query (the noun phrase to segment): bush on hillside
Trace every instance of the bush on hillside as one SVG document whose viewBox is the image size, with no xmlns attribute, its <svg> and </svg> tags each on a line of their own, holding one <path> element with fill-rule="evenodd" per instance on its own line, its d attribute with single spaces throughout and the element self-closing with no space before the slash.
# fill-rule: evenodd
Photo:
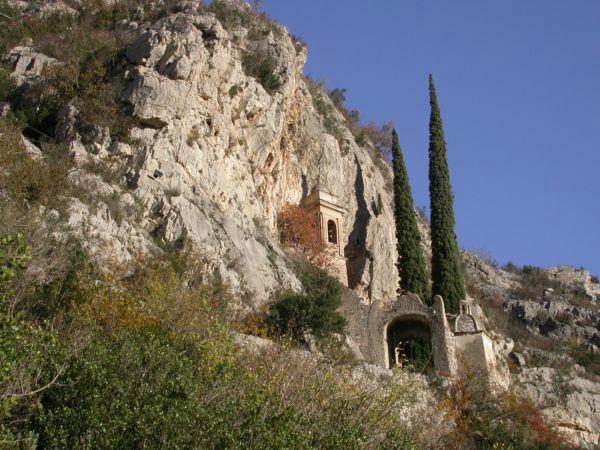
<svg viewBox="0 0 600 450">
<path fill-rule="evenodd" d="M 514 289 L 513 293 L 520 298 L 535 300 L 539 300 L 543 298 L 545 290 L 551 288 L 557 293 L 568 294 L 573 294 L 566 291 L 564 286 L 560 282 L 550 279 L 547 272 L 542 268 L 529 265 L 525 265 L 521 267 L 509 262 L 502 268 L 505 270 L 520 276 L 520 285 Z"/>
<path fill-rule="evenodd" d="M 487 449 L 491 448 L 535 450 L 566 449 L 570 447 L 564 437 L 552 428 L 530 401 L 516 396 L 512 391 L 506 391 L 496 394 L 491 391 L 482 377 L 474 372 L 454 381 L 447 393 L 447 398 L 443 406 L 449 408 L 449 415 L 455 419 L 455 428 L 449 436 L 446 445 L 452 448 L 466 448 Z"/>
<path fill-rule="evenodd" d="M 78 268 L 73 281 L 68 284 L 68 302 L 54 332 L 44 323 L 37 324 L 34 317 L 7 322 L 2 312 L 0 348 L 1 367 L 0 384 L 3 394 L 1 432 L 3 440 L 52 448 L 75 447 L 85 448 L 180 447 L 221 448 L 419 448 L 431 442 L 431 430 L 406 418 L 406 408 L 415 405 L 416 385 L 401 374 L 385 383 L 367 386 L 353 380 L 352 366 L 340 365 L 333 360 L 307 357 L 280 341 L 278 349 L 257 352 L 235 346 L 226 321 L 230 295 L 223 283 L 211 282 L 201 258 L 186 253 L 141 261 L 121 267 L 114 265 L 112 273 L 98 273 L 88 265 Z M 339 301 L 339 284 L 325 273 L 317 271 L 300 276 L 306 288 L 305 297 L 314 300 L 305 308 L 292 312 L 313 316 L 293 323 L 306 323 L 312 329 L 341 331 L 341 323 L 332 316 Z M 15 398 L 16 387 L 32 395 Z M 15 278 L 23 276 L 23 269 L 18 269 Z M 513 432 L 509 442 L 518 442 Z"/>
<path fill-rule="evenodd" d="M 65 361 L 64 374 L 41 397 L 42 408 L 25 421 L 24 430 L 44 448 L 79 447 L 87 448 L 188 447 L 211 448 L 361 448 L 383 442 L 391 448 L 396 440 L 411 448 L 415 446 L 400 414 L 389 414 L 392 410 L 411 401 L 413 385 L 383 386 L 375 391 L 348 384 L 338 374 L 341 369 L 316 361 L 298 361 L 296 353 L 283 348 L 278 355 L 249 353 L 234 346 L 225 323 L 221 303 L 228 300 L 226 290 L 217 283 L 205 283 L 203 265 L 191 255 L 178 255 L 141 262 L 121 269 L 130 276 L 122 277 L 118 268 L 111 274 L 81 273 L 74 285 L 72 317 L 66 337 L 76 349 Z M 315 279 L 306 283 L 312 291 L 335 292 L 334 286 Z M 378 408 L 369 407 L 369 400 L 376 397 Z"/>
<path fill-rule="evenodd" d="M 316 214 L 310 213 L 300 205 L 286 204 L 281 210 L 279 214 L 277 223 L 282 243 L 289 249 L 300 254 L 304 258 L 313 265 L 323 269 L 328 268 L 331 264 L 331 256 L 321 236 Z"/>
<path fill-rule="evenodd" d="M 233 31 L 240 27 L 246 28 L 251 32 L 263 34 L 267 34 L 272 31 L 275 36 L 280 36 L 282 32 L 280 26 L 268 17 L 266 13 L 259 11 L 261 6 L 257 4 L 251 5 L 241 2 L 237 5 L 233 2 L 221 0 L 215 0 L 207 7 L 208 11 L 213 12 L 226 30 Z"/>
<path fill-rule="evenodd" d="M 244 28 L 248 30 L 247 38 L 252 41 L 260 41 L 271 33 L 278 37 L 282 35 L 282 29 L 263 12 L 259 12 L 259 5 L 251 6 L 243 3 L 236 5 L 235 3 L 221 0 L 215 0 L 208 7 L 208 11 L 213 12 L 226 30 L 233 32 L 240 28 Z M 280 75 L 277 71 L 277 59 L 269 52 L 268 47 L 261 47 L 255 42 L 251 42 L 250 47 L 244 50 L 242 57 L 242 65 L 246 74 L 255 78 L 265 89 L 271 95 L 282 86 L 282 80 Z"/>
<path fill-rule="evenodd" d="M 310 361 L 300 362 L 290 353 L 263 356 L 236 352 L 237 360 L 231 359 L 229 351 L 221 354 L 228 357 L 216 360 L 206 354 L 203 348 L 180 342 L 175 334 L 151 327 L 132 330 L 126 328 L 110 334 L 95 336 L 82 353 L 73 358 L 60 384 L 44 395 L 42 413 L 35 423 L 40 445 L 46 448 L 246 448 L 250 449 L 279 448 L 301 449 L 308 448 L 374 448 L 383 441 L 384 448 L 399 448 L 393 445 L 402 443 L 402 448 L 415 448 L 414 441 L 401 423 L 401 416 L 389 413 L 412 399 L 410 384 L 384 390 L 366 390 L 343 385 L 332 370 Z M 379 408 L 369 407 L 369 400 L 378 400 Z"/>
<path fill-rule="evenodd" d="M 61 195 L 67 190 L 67 172 L 70 164 L 66 160 L 66 150 L 59 146 L 48 143 L 41 145 L 46 156 L 43 160 L 33 158 L 27 153 L 26 148 L 22 140 L 20 132 L 13 121 L 6 119 L 0 119 L 0 168 L 0 190 L 5 191 L 11 199 L 17 203 L 28 202 L 26 203 L 38 202 L 53 208 L 59 208 L 63 205 Z"/>
<path fill-rule="evenodd" d="M 9 291 L 13 279 L 18 271 L 25 269 L 30 259 L 30 253 L 26 242 L 22 234 L 7 234 L 0 237 L 0 303 L 0 307 L 6 306 L 6 299 L 10 292 Z"/>
<path fill-rule="evenodd" d="M 83 250 L 79 239 L 71 235 L 69 229 L 54 211 L 41 207 L 26 207 L 14 201 L 3 199 L 0 203 L 0 234 L 10 234 L 15 229 L 23 236 L 29 250 L 30 260 L 26 269 L 19 272 L 10 285 L 10 294 L 6 299 L 7 308 L 13 313 L 34 321 L 62 321 L 61 317 L 68 311 L 73 293 L 73 284 L 79 272 L 90 267 L 91 262 Z"/>
<path fill-rule="evenodd" d="M 76 5 L 79 14 L 75 15 L 57 13 L 44 16 L 29 14 L 14 20 L 3 19 L 0 34 L 0 48 L 4 51 L 20 43 L 26 38 L 32 38 L 35 49 L 58 60 L 60 64 L 47 67 L 40 78 L 18 88 L 10 84 L 0 83 L 3 99 L 9 100 L 15 114 L 23 123 L 27 133 L 45 140 L 53 137 L 57 113 L 64 106 L 72 102 L 81 110 L 82 127 L 101 126 L 109 127 L 113 135 L 126 140 L 131 121 L 123 112 L 118 97 L 121 87 L 120 77 L 111 76 L 119 71 L 122 58 L 121 52 L 132 37 L 108 31 L 112 25 L 129 16 L 134 11 L 135 3 L 141 4 L 145 2 L 115 2 L 110 5 L 88 0 Z"/>
<path fill-rule="evenodd" d="M 43 400 L 43 412 L 37 420 L 36 428 L 39 432 L 39 444 L 44 448 L 155 448 L 164 447 L 173 448 L 192 447 L 201 441 L 203 427 L 209 426 L 206 420 L 210 415 L 195 398 L 197 381 L 201 376 L 201 366 L 194 362 L 202 357 L 192 349 L 184 347 L 159 328 L 149 328 L 136 330 L 121 330 L 106 336 L 95 336 L 81 354 L 73 358 L 58 387 L 50 390 Z"/>
<path fill-rule="evenodd" d="M 305 333 L 310 333 L 317 337 L 323 337 L 335 333 L 343 333 L 347 321 L 336 311 L 341 304 L 341 287 L 337 280 L 324 271 L 315 268 L 305 270 L 300 277 L 306 293 L 296 293 L 290 292 L 282 294 L 271 304 L 268 316 L 268 322 L 279 335 L 289 335 L 297 340 L 302 340 Z"/>
<path fill-rule="evenodd" d="M 324 82 L 320 82 L 306 76 L 306 81 L 312 96 L 315 108 L 323 118 L 326 130 L 336 138 L 342 147 L 345 142 L 340 124 L 335 118 L 334 108 L 341 113 L 344 118 L 349 129 L 352 133 L 357 144 L 362 147 L 366 146 L 369 144 L 386 160 L 391 159 L 391 152 L 393 124 L 389 121 L 379 125 L 373 121 L 365 123 L 361 122 L 360 112 L 357 110 L 349 110 L 346 106 L 346 94 L 347 90 L 342 88 L 335 88 L 328 91 Z M 322 96 L 328 96 L 331 104 L 324 100 Z M 378 164 L 377 160 L 374 157 L 374 162 Z"/>
<path fill-rule="evenodd" d="M 54 384 L 61 373 L 62 350 L 57 334 L 38 325 L 27 321 L 11 310 L 9 301 L 12 294 L 13 281 L 24 271 L 30 259 L 29 249 L 22 235 L 7 234 L 0 237 L 0 441 L 7 446 L 34 446 L 35 436 L 30 429 L 29 419 L 39 411 L 39 399 L 43 392 Z"/>
<path fill-rule="evenodd" d="M 345 137 L 341 121 L 335 116 L 337 115 L 335 105 L 331 102 L 327 100 L 327 93 L 325 83 L 318 81 L 307 76 L 305 76 L 305 81 L 311 96 L 314 107 L 323 120 L 323 125 L 326 131 L 334 137 L 335 137 L 339 144 L 340 148 L 345 153 L 347 153 L 349 141 Z"/>
<path fill-rule="evenodd" d="M 63 363 L 64 359 L 63 345 L 57 333 L 42 326 L 11 315 L 3 309 L 0 313 L 0 440 L 5 448 L 28 448 L 35 443 L 35 435 L 32 431 L 31 421 L 39 412 L 39 400 L 45 392 L 54 386 L 64 369 Z"/>
</svg>

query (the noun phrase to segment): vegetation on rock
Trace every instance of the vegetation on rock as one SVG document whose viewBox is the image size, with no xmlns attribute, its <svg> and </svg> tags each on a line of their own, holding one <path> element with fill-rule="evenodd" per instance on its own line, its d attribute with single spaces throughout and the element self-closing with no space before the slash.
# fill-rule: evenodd
<svg viewBox="0 0 600 450">
<path fill-rule="evenodd" d="M 550 427 L 545 419 L 529 400 L 517 397 L 512 391 L 504 391 L 500 393 L 492 393 L 479 376 L 474 373 L 470 373 L 453 383 L 447 394 L 446 400 L 452 411 L 450 415 L 454 418 L 456 426 L 449 439 L 449 444 L 452 448 L 545 450 L 571 448 L 565 437 Z"/>
<path fill-rule="evenodd" d="M 444 134 L 440 109 L 439 108 L 433 79 L 430 74 L 429 81 L 430 102 L 431 110 L 429 128 L 430 132 L 429 145 L 429 188 L 430 194 L 432 254 L 432 295 L 442 295 L 448 312 L 457 314 L 460 300 L 465 298 L 464 282 L 461 268 L 458 247 L 454 229 L 455 225 L 453 205 L 453 195 L 451 189 Z"/>
<path fill-rule="evenodd" d="M 34 317 L 26 320 L 10 314 L 2 304 L 0 325 L 1 395 L 0 436 L 5 446 L 41 446 L 45 448 L 130 448 L 149 447 L 174 448 L 190 446 L 205 448 L 373 448 L 379 445 L 387 447 L 401 441 L 406 448 L 414 448 L 414 442 L 399 413 L 390 415 L 391 411 L 410 400 L 413 389 L 410 384 L 401 384 L 373 392 L 348 383 L 349 374 L 342 375 L 329 363 L 297 359 L 292 350 L 282 349 L 277 355 L 248 353 L 236 346 L 232 340 L 224 309 L 230 300 L 228 289 L 221 284 L 206 283 L 201 261 L 189 254 L 137 262 L 111 274 L 97 273 L 93 267 L 79 270 L 69 289 L 69 303 L 55 306 L 51 322 L 40 322 Z M 16 266 L 22 271 L 27 258 L 21 242 L 7 238 L 2 240 L 2 272 L 8 273 Z M 335 293 L 333 284 L 322 285 L 321 279 L 311 279 L 306 290 Z M 377 408 L 368 405 L 374 395 L 380 403 Z"/>
<path fill-rule="evenodd" d="M 128 18 L 137 6 L 142 7 L 143 2 L 116 2 L 109 4 L 87 0 L 78 5 L 77 14 L 55 13 L 45 16 L 34 14 L 27 15 L 18 20 L 11 20 L 1 17 L 0 50 L 4 51 L 29 39 L 33 48 L 52 58 L 56 58 L 56 63 L 47 66 L 39 78 L 31 80 L 20 86 L 11 83 L 3 89 L 3 98 L 10 101 L 14 114 L 21 121 L 26 132 L 36 139 L 53 140 L 58 112 L 66 105 L 72 103 L 80 112 L 81 127 L 88 128 L 95 126 L 108 127 L 113 135 L 127 140 L 130 121 L 117 97 L 121 86 L 120 77 L 111 76 L 118 72 L 122 63 L 122 50 L 133 37 L 126 33 L 111 31 L 110 27 L 119 20 Z M 18 17 L 18 13 L 12 12 L 8 16 Z"/>
<path fill-rule="evenodd" d="M 41 143 L 42 153 L 47 156 L 43 159 L 33 157 L 29 153 L 22 139 L 18 122 L 5 118 L 0 118 L 0 165 L 3 169 L 0 173 L 0 189 L 6 192 L 11 199 L 16 202 L 38 202 L 46 206 L 60 209 L 64 205 L 61 197 L 67 189 L 67 172 L 70 164 L 63 146 L 50 142 Z"/>
<path fill-rule="evenodd" d="M 328 90 L 324 82 L 317 81 L 309 77 L 304 77 L 311 92 L 314 105 L 317 110 L 324 119 L 324 125 L 327 131 L 337 139 L 341 148 L 345 148 L 347 144 L 340 121 L 336 116 L 336 110 L 340 114 L 354 137 L 355 142 L 362 147 L 372 148 L 375 150 L 374 161 L 377 165 L 381 159 L 389 159 L 392 142 L 391 133 L 393 126 L 391 122 L 386 122 L 379 125 L 373 121 L 367 122 L 362 121 L 359 110 L 349 110 L 346 105 L 346 89 L 338 88 Z"/>
</svg>

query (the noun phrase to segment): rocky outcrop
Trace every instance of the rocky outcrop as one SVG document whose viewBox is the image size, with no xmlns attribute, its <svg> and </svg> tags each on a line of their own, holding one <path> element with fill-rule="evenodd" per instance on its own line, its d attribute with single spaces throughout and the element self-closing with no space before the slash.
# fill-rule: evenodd
<svg viewBox="0 0 600 450">
<path fill-rule="evenodd" d="M 598 338 L 598 326 L 600 322 L 600 312 L 582 306 L 574 305 L 563 299 L 551 300 L 539 303 L 534 301 L 510 299 L 505 302 L 504 306 L 508 314 L 509 318 L 520 322 L 536 333 L 564 341 L 571 338 L 585 341 L 592 345 Z"/>
<path fill-rule="evenodd" d="M 39 52 L 33 48 L 32 42 L 28 41 L 22 45 L 15 47 L 2 56 L 2 63 L 8 65 L 11 69 L 11 73 L 10 78 L 17 86 L 21 86 L 26 83 L 39 77 L 45 68 L 53 64 L 57 64 L 58 61 Z"/>
<path fill-rule="evenodd" d="M 600 383 L 579 377 L 572 373 L 563 373 L 559 370 L 549 367 L 523 369 L 516 377 L 516 385 L 522 395 L 527 395 L 542 410 L 543 414 L 575 443 L 583 448 L 597 448 L 600 444 Z"/>
<path fill-rule="evenodd" d="M 595 287 L 588 272 L 568 267 L 539 269 L 539 281 L 547 284 L 547 288 L 525 289 L 530 281 L 521 274 L 504 270 L 466 251 L 463 255 L 465 271 L 472 290 L 478 294 L 478 301 L 488 313 L 487 328 L 495 342 L 496 359 L 505 375 L 520 395 L 531 398 L 542 413 L 577 445 L 586 448 L 597 448 L 600 428 L 599 390 L 598 377 L 577 363 L 569 353 L 569 349 L 577 348 L 580 355 L 587 353 L 592 358 L 598 351 L 600 316 L 593 296 Z M 504 338 L 507 345 L 499 345 Z"/>
<path fill-rule="evenodd" d="M 551 279 L 558 282 L 571 291 L 580 295 L 585 296 L 592 301 L 600 301 L 600 284 L 592 282 L 592 278 L 589 272 L 580 268 L 579 269 L 568 266 L 560 266 L 547 269 L 546 270 Z"/>
</svg>

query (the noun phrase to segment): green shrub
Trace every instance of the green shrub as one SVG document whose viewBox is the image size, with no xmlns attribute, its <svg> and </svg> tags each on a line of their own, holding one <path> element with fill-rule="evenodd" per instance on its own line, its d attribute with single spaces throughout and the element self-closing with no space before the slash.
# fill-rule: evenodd
<svg viewBox="0 0 600 450">
<path fill-rule="evenodd" d="M 49 391 L 43 400 L 43 412 L 38 419 L 39 443 L 43 448 L 171 448 L 192 447 L 198 439 L 202 424 L 202 407 L 195 399 L 196 380 L 201 376 L 194 360 L 200 356 L 189 349 L 183 348 L 161 329 L 144 329 L 136 331 L 122 330 L 108 336 L 98 336 L 92 340 L 82 354 L 73 360 L 61 381 L 61 385 Z"/>
<path fill-rule="evenodd" d="M 8 234 L 0 237 L 0 293 L 1 295 L 0 300 L 1 304 L 0 307 L 4 306 L 4 303 L 9 292 L 10 285 L 17 271 L 25 269 L 30 259 L 29 249 L 22 234 L 12 235 L 14 234 Z"/>
<path fill-rule="evenodd" d="M 38 401 L 41 393 L 54 383 L 61 372 L 62 350 L 56 333 L 45 329 L 34 323 L 27 322 L 10 310 L 8 300 L 11 294 L 12 282 L 26 267 L 30 259 L 29 248 L 21 234 L 13 235 L 9 234 L 0 237 L 0 441 L 7 447 L 23 445 L 32 446 L 35 441 L 35 435 L 29 428 L 29 422 L 38 409 Z"/>
<path fill-rule="evenodd" d="M 4 66 L 0 65 L 0 101 L 7 99 L 12 89 L 13 89 L 11 80 L 10 79 L 10 72 L 9 68 Z"/>
<path fill-rule="evenodd" d="M 42 394 L 55 383 L 62 370 L 63 355 L 62 346 L 57 334 L 33 323 L 25 321 L 18 317 L 13 317 L 4 310 L 0 314 L 0 437 L 4 449 L 7 442 L 18 448 L 18 441 L 34 442 L 36 433 L 32 433 L 30 421 L 39 413 L 39 400 Z"/>
<path fill-rule="evenodd" d="M 248 29 L 250 39 L 260 38 L 271 32 L 277 37 L 282 36 L 282 30 L 276 23 L 272 21 L 266 13 L 259 11 L 258 5 L 251 6 L 241 2 L 238 6 L 234 2 L 219 0 L 214 0 L 207 9 L 215 14 L 225 29 L 231 32 L 241 27 Z"/>
<path fill-rule="evenodd" d="M 45 263 L 52 265 L 45 268 L 46 272 L 43 280 L 24 280 L 29 283 L 29 288 L 25 293 L 26 298 L 20 299 L 19 307 L 27 317 L 39 320 L 52 320 L 62 316 L 68 312 L 73 302 L 78 301 L 76 294 L 76 284 L 79 274 L 86 270 L 92 270 L 92 262 L 81 246 L 80 242 L 75 239 L 65 239 L 58 241 L 51 236 L 46 238 L 39 250 L 40 255 L 36 255 L 40 266 Z"/>
<path fill-rule="evenodd" d="M 313 268 L 301 272 L 300 279 L 306 291 L 305 294 L 288 292 L 282 295 L 271 304 L 267 320 L 277 333 L 283 335 L 290 334 L 294 339 L 301 340 L 304 333 L 309 332 L 318 337 L 326 336 L 332 333 L 343 333 L 347 321 L 335 310 L 339 307 L 341 300 L 341 290 L 339 282 L 323 270 Z"/>
<path fill-rule="evenodd" d="M 369 409 L 366 397 L 353 398 L 348 391 L 339 391 L 339 385 L 330 378 L 331 374 L 311 365 L 312 373 L 301 372 L 300 364 L 289 366 L 289 358 L 280 355 L 278 363 L 294 373 L 277 370 L 269 364 L 270 372 L 256 366 L 254 373 L 248 370 L 246 358 L 241 365 L 225 360 L 215 361 L 199 347 L 183 343 L 165 329 L 151 327 L 134 330 L 123 329 L 108 335 L 96 335 L 82 353 L 73 358 L 60 383 L 47 392 L 42 401 L 42 412 L 35 423 L 35 430 L 39 435 L 38 445 L 44 448 L 282 448 L 296 449 L 313 448 L 335 449 L 339 448 L 358 449 L 367 441 L 375 441 L 387 438 L 388 448 L 395 448 L 393 438 L 410 445 L 410 436 L 397 427 L 382 428 L 382 436 L 367 427 L 387 417 L 381 417 Z M 295 376 L 305 374 L 301 384 Z"/>
<path fill-rule="evenodd" d="M 18 320 L 3 314 L 0 321 L 0 390 L 1 398 L 0 437 L 4 444 L 58 448 L 330 448 L 415 448 L 411 435 L 397 409 L 412 401 L 412 384 L 386 384 L 374 391 L 346 381 L 351 377 L 350 368 L 317 359 L 299 360 L 296 350 L 281 343 L 280 351 L 256 353 L 234 346 L 226 322 L 226 303 L 231 300 L 226 285 L 206 282 L 203 261 L 188 253 L 141 261 L 99 273 L 88 264 L 74 265 L 73 274 L 64 277 L 65 288 L 54 287 L 69 310 L 53 323 L 58 333 L 21 316 Z M 336 298 L 340 287 L 324 273 L 314 272 L 303 277 L 308 292 L 324 298 Z M 23 245 L 11 243 L 3 267 L 22 267 Z M 25 272 L 18 268 L 13 278 L 21 278 Z M 15 393 L 28 395 L 16 399 Z M 32 262 L 38 257 L 35 249 Z"/>
</svg>

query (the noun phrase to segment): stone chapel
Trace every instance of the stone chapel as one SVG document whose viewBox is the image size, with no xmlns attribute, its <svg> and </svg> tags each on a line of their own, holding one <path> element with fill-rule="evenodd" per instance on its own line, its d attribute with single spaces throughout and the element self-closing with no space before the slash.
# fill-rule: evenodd
<svg viewBox="0 0 600 450">
<path fill-rule="evenodd" d="M 431 306 L 425 305 L 418 296 L 413 294 L 402 295 L 385 302 L 374 302 L 367 306 L 350 290 L 346 290 L 340 311 L 348 321 L 348 334 L 358 345 L 360 354 L 366 361 L 389 369 L 409 363 L 410 352 L 419 349 L 421 362 L 425 362 L 435 374 L 446 377 L 475 373 L 481 374 L 492 380 L 495 369 L 495 359 L 492 341 L 483 327 L 471 313 L 470 304 L 465 300 L 461 301 L 459 314 L 455 316 L 446 314 L 443 299 L 437 295 Z M 346 239 L 344 221 L 347 210 L 335 196 L 319 183 L 303 201 L 302 206 L 308 211 L 316 215 L 320 235 L 333 259 L 332 273 L 344 286 L 349 287 L 344 247 Z"/>
</svg>

